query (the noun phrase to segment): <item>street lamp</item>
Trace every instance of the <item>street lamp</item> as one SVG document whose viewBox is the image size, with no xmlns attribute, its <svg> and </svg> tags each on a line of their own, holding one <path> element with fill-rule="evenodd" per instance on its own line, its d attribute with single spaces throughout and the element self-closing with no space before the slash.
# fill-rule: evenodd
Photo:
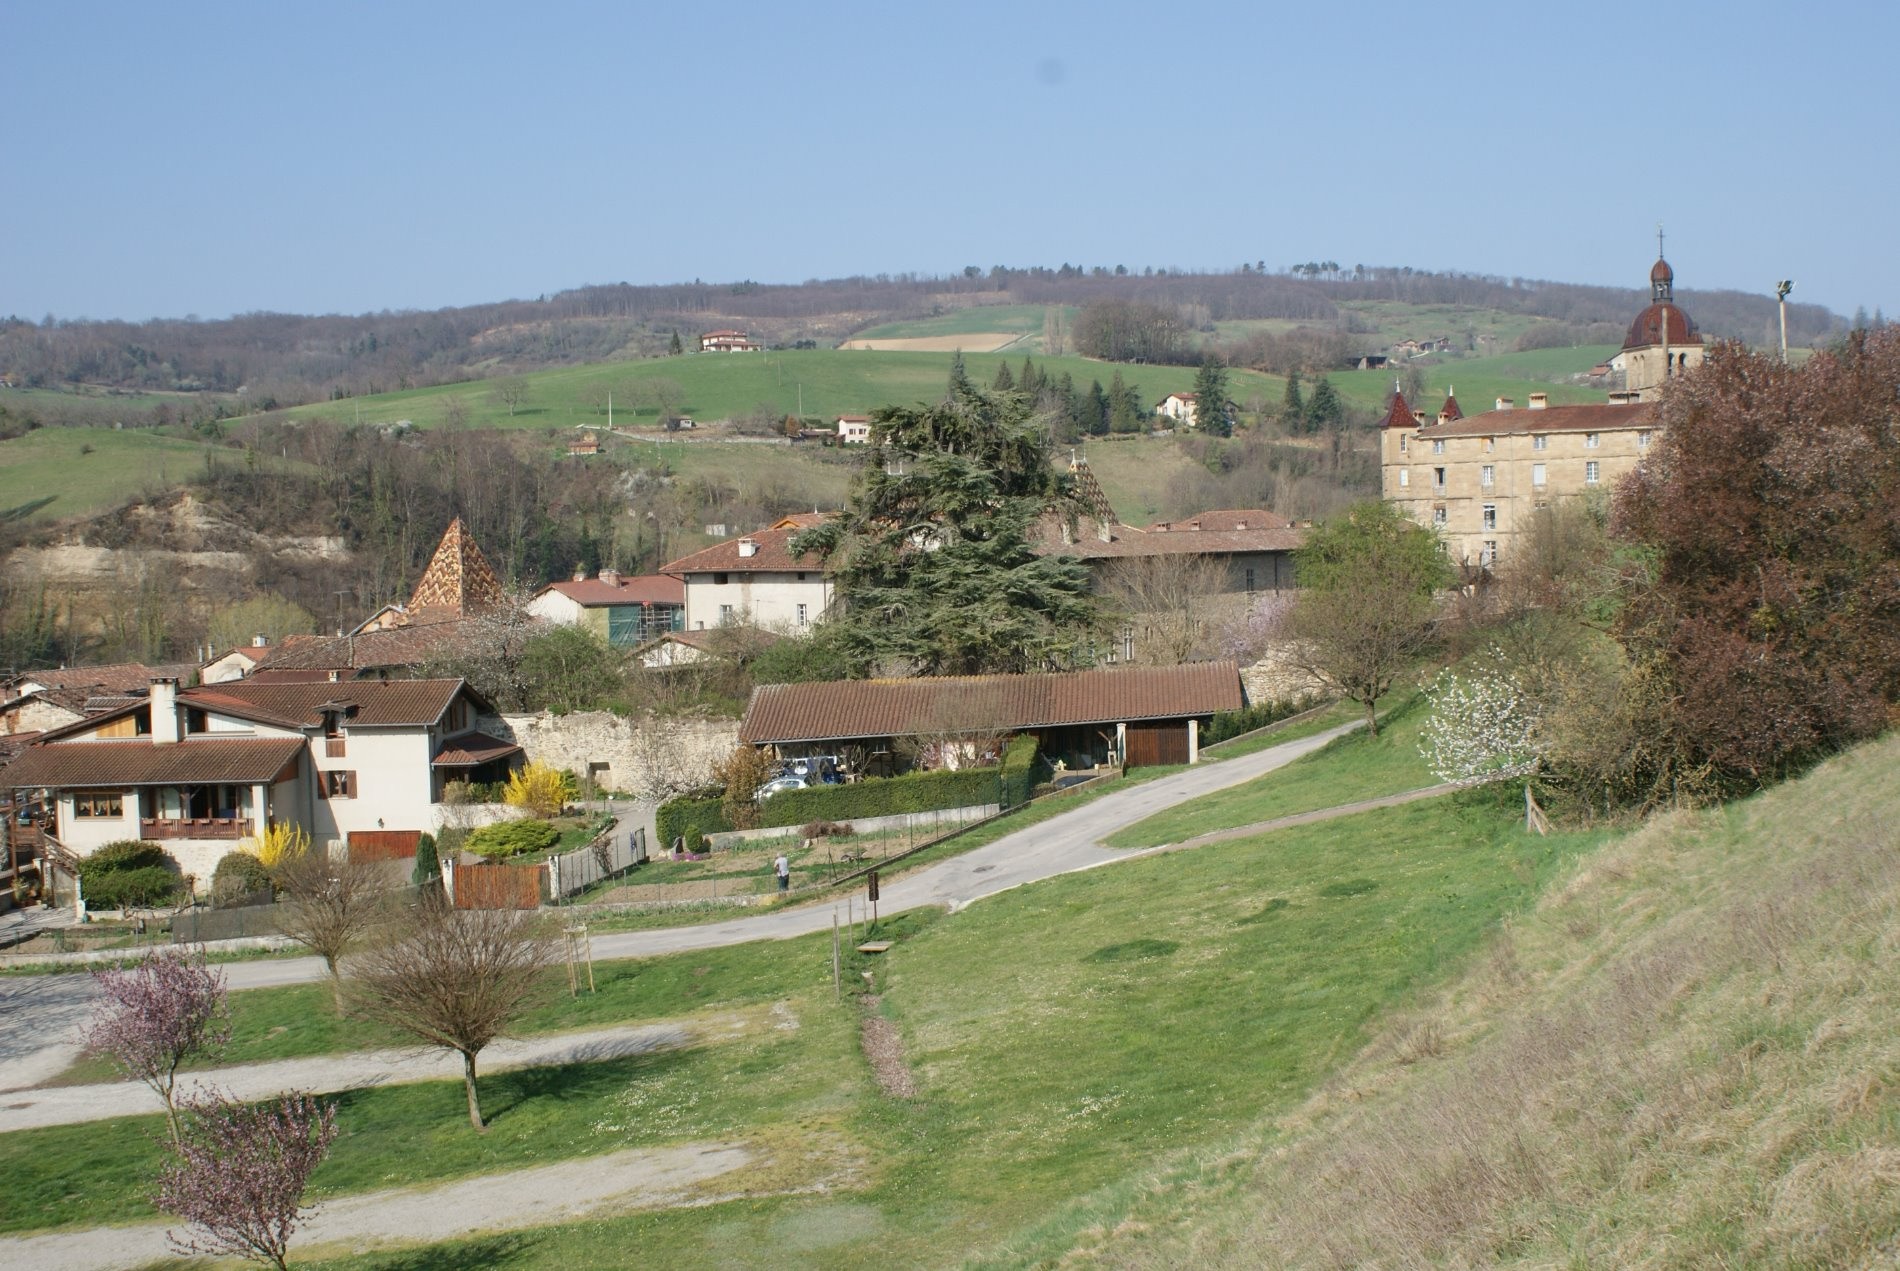
<svg viewBox="0 0 1900 1271">
<path fill-rule="evenodd" d="M 1792 280 L 1781 280 L 1776 283 L 1775 289 L 1778 300 L 1780 332 L 1780 348 L 1782 362 L 1787 363 L 1787 340 L 1786 301 L 1795 284 Z"/>
</svg>

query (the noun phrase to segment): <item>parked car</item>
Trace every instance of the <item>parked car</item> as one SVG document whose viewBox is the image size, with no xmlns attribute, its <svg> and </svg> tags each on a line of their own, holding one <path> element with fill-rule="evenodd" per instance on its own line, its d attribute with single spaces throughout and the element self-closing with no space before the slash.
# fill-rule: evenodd
<svg viewBox="0 0 1900 1271">
<path fill-rule="evenodd" d="M 803 777 L 789 775 L 779 777 L 765 783 L 758 788 L 754 797 L 756 801 L 762 802 L 779 793 L 787 791 L 808 788 L 809 782 Z"/>
</svg>

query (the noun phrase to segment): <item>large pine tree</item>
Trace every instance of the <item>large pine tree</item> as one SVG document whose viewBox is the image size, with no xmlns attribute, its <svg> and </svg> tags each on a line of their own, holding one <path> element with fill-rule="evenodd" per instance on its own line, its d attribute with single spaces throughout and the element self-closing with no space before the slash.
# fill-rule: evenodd
<svg viewBox="0 0 1900 1271">
<path fill-rule="evenodd" d="M 1196 378 L 1193 391 L 1195 395 L 1194 414 L 1196 424 L 1205 434 L 1222 437 L 1232 436 L 1231 401 L 1228 394 L 1225 368 L 1211 357 L 1204 360 Z"/>
<path fill-rule="evenodd" d="M 874 414 L 870 444 L 845 514 L 794 537 L 793 549 L 823 555 L 838 592 L 830 622 L 853 674 L 965 674 L 1040 670 L 1072 665 L 1071 650 L 1086 639 L 1096 617 L 1087 568 L 1073 558 L 1040 556 L 1030 548 L 1032 525 L 1047 509 L 1066 510 L 1071 480 L 1052 469 L 1047 440 L 1031 421 L 1031 407 L 1021 396 L 987 392 L 964 382 L 936 406 L 883 409 Z"/>
</svg>

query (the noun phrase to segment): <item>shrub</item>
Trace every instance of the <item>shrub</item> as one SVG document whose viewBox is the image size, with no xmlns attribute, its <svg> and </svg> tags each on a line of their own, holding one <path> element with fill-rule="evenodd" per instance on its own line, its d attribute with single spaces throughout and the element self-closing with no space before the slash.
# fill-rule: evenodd
<svg viewBox="0 0 1900 1271">
<path fill-rule="evenodd" d="M 158 844 L 141 840 L 117 840 L 104 845 L 80 861 L 78 871 L 90 894 L 95 883 L 112 874 L 147 868 L 170 866 L 172 860 Z"/>
<path fill-rule="evenodd" d="M 549 818 L 557 816 L 574 795 L 568 775 L 536 761 L 515 772 L 509 778 L 502 800 L 508 805 L 525 809 L 534 817 Z"/>
<path fill-rule="evenodd" d="M 267 827 L 242 849 L 251 852 L 268 870 L 274 870 L 289 861 L 301 857 L 310 847 L 310 836 L 301 828 L 284 822 Z"/>
<path fill-rule="evenodd" d="M 815 820 L 803 826 L 800 831 L 802 838 L 815 839 L 824 837 L 849 835 L 855 832 L 849 823 L 835 823 L 823 820 Z"/>
<path fill-rule="evenodd" d="M 559 830 L 545 821 L 527 819 L 506 822 L 483 827 L 470 833 L 463 846 L 468 850 L 491 860 L 550 849 L 560 839 Z"/>
<path fill-rule="evenodd" d="M 247 851 L 237 850 L 226 854 L 218 863 L 212 879 L 212 903 L 217 906 L 236 905 L 261 892 L 268 893 L 272 887 L 271 873 L 256 856 Z"/>
<path fill-rule="evenodd" d="M 687 852 L 702 851 L 705 834 L 728 831 L 735 828 L 727 821 L 721 799 L 717 794 L 710 797 L 686 795 L 669 800 L 656 810 L 656 830 L 662 849 L 670 852 L 676 840 L 682 840 Z"/>
<path fill-rule="evenodd" d="M 167 904 L 183 889 L 183 882 L 173 867 L 166 865 L 149 865 L 132 869 L 113 871 L 83 883 L 83 893 L 89 905 L 98 908 L 154 907 Z"/>
<path fill-rule="evenodd" d="M 1303 712 L 1320 704 L 1324 699 L 1317 696 L 1303 696 L 1295 698 L 1253 704 L 1238 710 L 1215 714 L 1200 738 L 1202 745 L 1212 745 L 1256 730 Z"/>
</svg>

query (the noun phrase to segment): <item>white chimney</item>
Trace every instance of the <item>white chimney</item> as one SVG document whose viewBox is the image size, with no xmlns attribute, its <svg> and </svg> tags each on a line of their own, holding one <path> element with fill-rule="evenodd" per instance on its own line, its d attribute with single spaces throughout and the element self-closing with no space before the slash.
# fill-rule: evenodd
<svg viewBox="0 0 1900 1271">
<path fill-rule="evenodd" d="M 739 555 L 743 558 L 750 558 L 757 554 L 759 546 L 757 541 L 749 538 L 742 538 L 738 544 Z"/>
<path fill-rule="evenodd" d="M 1249 527 L 1248 523 L 1245 519 L 1237 520 L 1237 529 L 1241 531 L 1246 531 Z"/>
<path fill-rule="evenodd" d="M 175 678 L 155 677 L 150 682 L 148 697 L 150 716 L 150 737 L 155 744 L 176 743 L 180 740 L 177 711 L 177 698 L 178 682 Z"/>
<path fill-rule="evenodd" d="M 267 637 L 262 634 L 255 634 L 252 639 L 251 644 L 253 648 L 260 648 L 267 647 L 268 643 Z"/>
<path fill-rule="evenodd" d="M 600 581 L 607 585 L 616 587 L 620 585 L 620 575 L 618 570 L 614 568 L 602 568 L 598 575 Z"/>
<path fill-rule="evenodd" d="M 1528 408 L 1532 410 L 1541 410 L 1546 409 L 1548 402 L 1548 394 L 1544 392 L 1535 392 L 1528 395 Z"/>
<path fill-rule="evenodd" d="M 1496 399 L 1495 408 L 1500 411 L 1511 410 L 1515 408 L 1515 399 L 1508 397 L 1500 397 Z"/>
</svg>

